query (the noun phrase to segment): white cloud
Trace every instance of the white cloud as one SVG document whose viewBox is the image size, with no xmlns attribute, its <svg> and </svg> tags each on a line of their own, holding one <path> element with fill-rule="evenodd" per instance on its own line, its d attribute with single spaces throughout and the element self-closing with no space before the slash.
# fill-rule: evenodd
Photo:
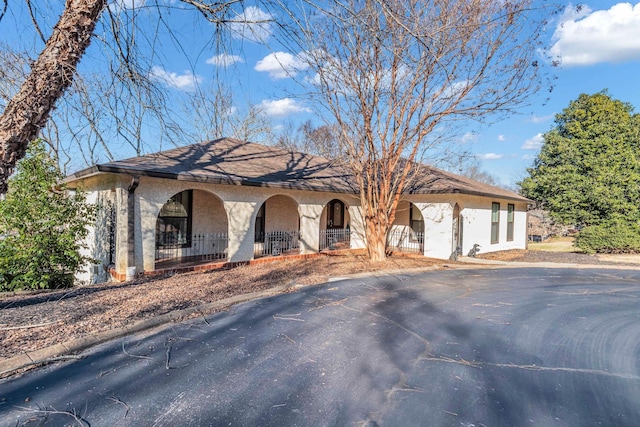
<svg viewBox="0 0 640 427">
<path fill-rule="evenodd" d="M 593 11 L 585 6 L 578 7 L 569 6 L 560 20 L 553 35 L 554 43 L 550 50 L 553 59 L 559 59 L 564 66 L 582 66 L 605 62 L 620 62 L 640 59 L 640 2 L 634 6 L 629 3 L 617 3 L 607 10 Z"/>
<path fill-rule="evenodd" d="M 206 63 L 209 64 L 220 67 L 228 67 L 236 63 L 241 63 L 245 61 L 240 57 L 241 56 L 226 54 L 223 53 L 212 57 L 206 60 Z"/>
<path fill-rule="evenodd" d="M 531 138 L 526 140 L 522 146 L 521 148 L 525 150 L 539 150 L 542 146 L 544 141 L 542 133 L 538 133 L 538 134 Z"/>
<path fill-rule="evenodd" d="M 279 100 L 263 100 L 259 107 L 266 115 L 274 117 L 283 117 L 292 114 L 302 112 L 310 112 L 310 109 L 302 105 L 295 100 L 290 98 L 284 98 Z"/>
<path fill-rule="evenodd" d="M 150 72 L 150 78 L 157 81 L 161 82 L 167 86 L 176 88 L 185 91 L 194 91 L 196 84 L 202 82 L 202 77 L 194 74 L 188 70 L 180 75 L 172 72 L 168 72 L 159 66 L 153 66 Z"/>
<path fill-rule="evenodd" d="M 308 68 L 308 64 L 303 61 L 299 55 L 295 55 L 285 52 L 275 52 L 268 55 L 258 62 L 254 68 L 256 71 L 269 73 L 270 78 L 275 79 L 281 79 L 289 77 L 295 77 L 299 72 Z"/>
<path fill-rule="evenodd" d="M 115 13 L 119 13 L 126 10 L 135 9 L 145 6 L 146 0 L 116 0 L 108 4 L 111 12 Z"/>
<path fill-rule="evenodd" d="M 444 99 L 449 99 L 454 98 L 460 95 L 468 86 L 470 84 L 468 80 L 460 80 L 462 81 L 453 82 L 449 87 L 444 90 L 442 97 Z"/>
<path fill-rule="evenodd" d="M 522 156 L 522 159 L 525 160 L 531 160 L 536 158 L 537 157 L 531 154 L 526 154 Z"/>
<path fill-rule="evenodd" d="M 497 137 L 498 141 L 502 142 L 506 141 L 506 139 L 505 135 L 501 134 Z"/>
<path fill-rule="evenodd" d="M 490 153 L 487 153 L 483 154 L 478 154 L 475 156 L 479 159 L 484 160 L 495 160 L 500 159 L 504 156 L 502 154 Z"/>
<path fill-rule="evenodd" d="M 553 119 L 555 116 L 554 112 L 551 114 L 543 116 L 538 116 L 534 114 L 530 117 L 530 121 L 533 123 L 537 124 L 546 122 Z"/>
<path fill-rule="evenodd" d="M 461 136 L 460 141 L 460 143 L 466 144 L 464 143 L 470 143 L 476 140 L 477 139 L 477 135 L 473 132 L 466 132 L 465 134 Z"/>
<path fill-rule="evenodd" d="M 272 22 L 275 17 L 255 6 L 250 6 L 244 9 L 242 13 L 237 14 L 233 21 L 229 24 L 233 37 L 240 39 L 244 39 L 255 42 L 265 42 L 272 34 Z"/>
</svg>

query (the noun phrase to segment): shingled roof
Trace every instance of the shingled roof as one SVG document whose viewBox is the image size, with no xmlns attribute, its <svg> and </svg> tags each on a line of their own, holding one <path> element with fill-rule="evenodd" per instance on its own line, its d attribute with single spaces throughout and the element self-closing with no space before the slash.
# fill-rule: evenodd
<svg viewBox="0 0 640 427">
<path fill-rule="evenodd" d="M 68 176 L 66 181 L 71 182 L 94 175 L 106 173 L 137 175 L 196 182 L 320 191 L 350 193 L 357 193 L 352 175 L 346 168 L 335 165 L 328 159 L 303 153 L 290 151 L 229 138 L 223 138 L 199 143 L 151 154 L 93 166 Z M 457 193 L 490 196 L 522 201 L 528 200 L 513 192 L 478 182 L 428 166 L 421 165 L 419 173 L 420 179 L 407 191 L 412 194 L 438 194 Z"/>
</svg>

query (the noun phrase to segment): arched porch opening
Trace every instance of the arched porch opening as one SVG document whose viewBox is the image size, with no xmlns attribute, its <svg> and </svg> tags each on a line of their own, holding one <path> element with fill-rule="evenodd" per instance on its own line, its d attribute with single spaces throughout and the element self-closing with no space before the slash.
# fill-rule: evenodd
<svg viewBox="0 0 640 427">
<path fill-rule="evenodd" d="M 256 214 L 255 224 L 254 257 L 273 256 L 285 254 L 292 254 L 300 252 L 300 220 L 297 202 L 290 197 L 281 195 L 277 195 L 269 198 L 261 205 Z"/>
<path fill-rule="evenodd" d="M 425 223 L 421 210 L 414 204 L 407 201 L 400 201 L 396 210 L 396 217 L 387 235 L 387 251 L 391 252 L 396 251 L 408 253 L 424 254 Z"/>
<path fill-rule="evenodd" d="M 319 247 L 320 251 L 327 250 L 347 249 L 350 248 L 350 238 L 351 234 L 350 221 L 350 216 L 348 211 L 348 207 L 341 199 L 333 199 L 324 206 L 320 221 L 320 236 Z"/>
<path fill-rule="evenodd" d="M 178 265 L 195 264 L 209 261 L 226 259 L 228 250 L 228 222 L 227 215 L 222 202 L 218 197 L 204 190 L 190 189 L 175 194 L 164 203 L 157 217 L 155 233 L 155 269 L 169 268 Z"/>
</svg>

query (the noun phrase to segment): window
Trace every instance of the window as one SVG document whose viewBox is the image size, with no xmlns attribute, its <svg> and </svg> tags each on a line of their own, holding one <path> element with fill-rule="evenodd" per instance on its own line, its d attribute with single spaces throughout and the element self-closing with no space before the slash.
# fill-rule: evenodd
<svg viewBox="0 0 640 427">
<path fill-rule="evenodd" d="M 192 217 L 191 213 L 192 209 L 192 190 L 186 190 L 171 197 L 163 206 L 159 214 L 156 227 L 156 247 L 186 247 L 190 246 L 191 235 Z"/>
<path fill-rule="evenodd" d="M 515 208 L 514 204 L 508 204 L 507 217 L 507 241 L 513 241 L 514 235 L 514 214 Z"/>
<path fill-rule="evenodd" d="M 255 237 L 254 242 L 264 242 L 265 236 L 265 207 L 266 201 L 260 208 L 256 216 L 255 227 Z"/>
<path fill-rule="evenodd" d="M 491 223 L 491 244 L 495 244 L 499 242 L 499 223 L 500 207 L 500 203 L 492 202 Z"/>
<path fill-rule="evenodd" d="M 410 206 L 410 227 L 412 231 L 412 236 L 411 236 L 413 240 L 421 240 L 423 236 L 421 234 L 424 233 L 424 220 L 422 215 L 419 209 L 412 203 Z"/>
</svg>

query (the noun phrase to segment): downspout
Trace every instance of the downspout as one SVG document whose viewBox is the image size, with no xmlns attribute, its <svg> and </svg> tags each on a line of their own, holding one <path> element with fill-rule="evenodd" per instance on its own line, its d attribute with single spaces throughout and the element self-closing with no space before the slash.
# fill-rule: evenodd
<svg viewBox="0 0 640 427">
<path fill-rule="evenodd" d="M 135 191 L 139 184 L 140 176 L 134 175 L 130 184 L 127 189 L 128 190 L 127 203 L 127 258 L 126 279 L 127 281 L 131 280 L 135 277 L 136 273 L 135 246 Z"/>
</svg>

